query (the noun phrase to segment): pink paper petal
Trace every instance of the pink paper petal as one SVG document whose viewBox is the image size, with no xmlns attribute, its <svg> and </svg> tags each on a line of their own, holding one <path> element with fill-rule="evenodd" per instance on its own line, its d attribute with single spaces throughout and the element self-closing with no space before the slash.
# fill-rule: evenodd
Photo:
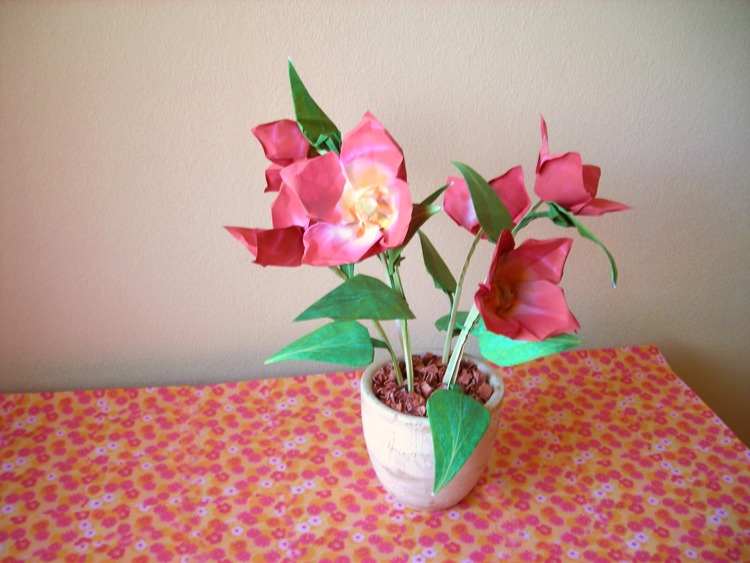
<svg viewBox="0 0 750 563">
<path fill-rule="evenodd" d="M 517 248 L 513 248 L 514 241 L 510 231 L 502 232 L 495 249 L 486 281 L 480 285 L 475 295 L 475 302 L 488 330 L 514 339 L 537 340 L 579 328 L 578 323 L 568 309 L 561 289 L 556 285 L 562 277 L 564 265 L 572 243 L 571 239 L 527 240 Z"/>
<path fill-rule="evenodd" d="M 586 215 L 599 215 L 610 212 L 628 209 L 626 205 L 608 200 L 596 198 L 601 173 L 601 169 L 597 166 L 588 164 L 584 165 L 579 154 L 575 152 L 554 155 L 549 153 L 548 135 L 546 123 L 542 117 L 541 122 L 541 134 L 542 138 L 537 167 L 535 190 L 540 199 L 547 201 L 553 201 L 575 214 Z"/>
<path fill-rule="evenodd" d="M 260 229 L 237 227 L 225 227 L 228 232 L 245 246 L 255 257 L 255 262 L 263 266 L 300 266 L 304 250 L 303 241 L 303 229 L 299 227 L 291 227 L 280 229 Z"/>
<path fill-rule="evenodd" d="M 457 224 L 473 234 L 477 233 L 480 226 L 466 182 L 462 178 L 454 177 L 449 177 L 447 181 L 448 187 L 444 193 L 443 207 L 447 215 Z M 489 182 L 490 186 L 509 211 L 514 222 L 518 222 L 528 209 L 531 203 L 524 185 L 522 166 L 516 166 Z"/>
<path fill-rule="evenodd" d="M 366 254 L 381 238 L 381 232 L 379 228 L 374 226 L 368 228 L 361 232 L 359 225 L 339 225 L 320 222 L 312 225 L 307 229 L 304 235 L 304 241 L 305 251 L 303 261 L 307 264 L 322 266 L 335 266 L 360 261 Z"/>
<path fill-rule="evenodd" d="M 232 236 L 246 247 L 254 256 L 257 255 L 257 233 L 258 229 L 241 227 L 225 226 L 225 228 Z"/>
<path fill-rule="evenodd" d="M 539 167 L 542 160 L 549 155 L 549 151 L 548 128 L 546 122 L 543 116 L 540 116 L 540 125 L 541 141 L 539 153 L 539 161 L 537 166 Z"/>
<path fill-rule="evenodd" d="M 272 216 L 272 223 L 275 228 L 283 228 L 291 226 L 299 226 L 305 228 L 308 226 L 310 220 L 306 210 L 296 192 L 288 186 L 283 184 L 272 206 L 271 210 Z"/>
<path fill-rule="evenodd" d="M 559 283 L 562 277 L 566 260 L 572 246 L 572 239 L 568 238 L 543 239 L 528 239 L 511 252 L 507 253 L 498 275 L 505 279 L 517 282 L 544 280 L 555 284 Z"/>
<path fill-rule="evenodd" d="M 515 243 L 512 233 L 507 229 L 502 231 L 495 246 L 489 268 L 485 283 L 487 286 L 491 286 L 501 267 L 504 263 L 508 254 L 514 249 Z"/>
<path fill-rule="evenodd" d="M 559 153 L 555 154 L 551 153 L 549 149 L 548 130 L 546 122 L 541 115 L 540 127 L 541 135 L 541 141 L 538 160 L 537 163 L 537 171 L 538 173 L 543 163 L 548 160 L 558 158 L 567 153 Z"/>
<path fill-rule="evenodd" d="M 631 208 L 628 205 L 614 201 L 601 198 L 597 198 L 590 201 L 577 211 L 578 214 L 586 216 L 598 216 L 607 213 L 627 210 Z"/>
<path fill-rule="evenodd" d="M 595 198 L 597 194 L 599 181 L 601 174 L 601 170 L 598 166 L 586 164 L 582 166 L 582 175 L 584 187 L 589 194 L 591 198 Z"/>
<path fill-rule="evenodd" d="M 493 289 L 489 284 L 481 283 L 475 295 L 475 304 L 480 313 L 486 328 L 491 332 L 505 336 L 509 338 L 516 338 L 522 328 L 518 321 L 511 316 L 502 311 L 497 309 L 495 301 L 493 297 Z"/>
<path fill-rule="evenodd" d="M 253 127 L 252 132 L 260 142 L 267 158 L 278 165 L 285 166 L 297 160 L 305 158 L 309 149 L 309 145 L 301 131 L 296 121 L 285 119 L 263 124 Z"/>
<path fill-rule="evenodd" d="M 521 166 L 517 166 L 510 169 L 502 175 L 489 181 L 490 185 L 508 210 L 514 222 L 518 223 L 530 206 L 531 202 L 525 187 L 524 181 L 523 170 Z"/>
<path fill-rule="evenodd" d="M 570 152 L 559 156 L 549 158 L 542 163 L 536 175 L 535 191 L 541 200 L 548 201 L 553 201 L 564 207 L 569 208 L 588 202 L 591 196 L 584 186 L 581 157 L 578 153 Z"/>
<path fill-rule="evenodd" d="M 302 203 L 307 210 L 311 218 L 334 223 L 340 220 L 340 212 L 337 208 L 346 181 L 338 156 L 333 151 L 321 156 L 298 161 L 282 169 L 281 173 L 282 181 L 296 191 Z"/>
<path fill-rule="evenodd" d="M 276 192 L 280 189 L 282 182 L 280 172 L 283 167 L 279 165 L 271 163 L 266 169 L 265 173 L 266 183 L 266 187 L 264 192 Z"/>
<path fill-rule="evenodd" d="M 522 328 L 514 338 L 533 341 L 542 340 L 549 337 L 569 332 L 576 332 L 580 327 L 578 321 L 570 311 L 561 288 L 552 282 L 542 280 L 522 282 L 517 288 L 517 303 L 512 312 L 513 318 L 517 320 Z"/>
<path fill-rule="evenodd" d="M 445 191 L 443 197 L 443 208 L 447 215 L 458 225 L 464 228 L 473 234 L 478 232 L 480 226 L 470 195 L 467 184 L 462 178 L 454 177 L 449 177 L 447 181 L 448 187 Z"/>
<path fill-rule="evenodd" d="M 403 153 L 400 147 L 377 119 L 368 111 L 356 127 L 344 136 L 341 152 L 341 159 L 349 175 L 350 168 L 355 167 L 359 160 L 377 163 L 386 170 L 390 177 L 406 180 L 405 163 Z"/>
<path fill-rule="evenodd" d="M 396 247 L 402 244 L 407 233 L 412 213 L 412 200 L 408 184 L 400 179 L 394 179 L 389 187 L 391 194 L 391 203 L 395 210 L 396 216 L 392 223 L 383 231 L 382 243 L 383 247 L 388 248 Z"/>
</svg>

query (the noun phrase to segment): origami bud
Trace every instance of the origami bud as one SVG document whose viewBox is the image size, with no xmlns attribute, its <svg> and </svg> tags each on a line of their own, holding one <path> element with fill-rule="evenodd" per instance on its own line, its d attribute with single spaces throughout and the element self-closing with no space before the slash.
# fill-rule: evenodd
<svg viewBox="0 0 750 563">
<path fill-rule="evenodd" d="M 627 205 L 617 202 L 596 197 L 601 171 L 599 167 L 582 163 L 581 155 L 576 152 L 569 152 L 561 154 L 549 154 L 549 148 L 547 126 L 543 116 L 541 122 L 541 134 L 542 140 L 536 170 L 535 191 L 541 200 L 555 202 L 575 214 L 582 215 L 601 215 L 605 213 L 630 209 Z"/>
<path fill-rule="evenodd" d="M 296 121 L 285 119 L 255 126 L 252 131 L 261 144 L 267 159 L 273 163 L 266 169 L 266 178 L 267 186 L 265 191 L 279 191 L 281 184 L 280 170 L 284 167 L 298 160 L 306 158 L 309 148 L 309 144 L 300 129 Z"/>
<path fill-rule="evenodd" d="M 500 176 L 489 181 L 490 186 L 508 210 L 514 222 L 518 222 L 528 209 L 531 203 L 525 188 L 522 167 L 517 165 Z M 470 194 L 467 184 L 463 178 L 449 177 L 447 181 L 448 187 L 445 192 L 443 208 L 450 218 L 460 226 L 475 234 L 479 231 L 480 225 Z"/>
</svg>

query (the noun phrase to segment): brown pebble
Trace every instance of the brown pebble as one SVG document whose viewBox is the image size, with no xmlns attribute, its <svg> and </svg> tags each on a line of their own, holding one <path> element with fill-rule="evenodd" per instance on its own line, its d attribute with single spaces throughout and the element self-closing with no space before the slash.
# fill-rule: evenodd
<svg viewBox="0 0 750 563">
<path fill-rule="evenodd" d="M 404 385 L 399 387 L 395 379 L 395 375 L 390 364 L 383 365 L 373 374 L 372 381 L 373 393 L 385 404 L 396 411 L 418 416 L 426 416 L 426 406 L 427 400 L 435 390 L 442 388 L 442 379 L 446 369 L 439 356 L 430 353 L 419 356 L 413 356 L 414 376 L 415 385 L 413 393 L 408 393 Z M 486 375 L 481 372 L 474 363 L 463 360 L 459 368 L 459 374 L 457 378 L 458 385 L 464 392 L 480 402 L 484 403 L 491 396 L 493 391 Z M 405 373 L 405 365 L 401 362 L 402 373 Z"/>
<path fill-rule="evenodd" d="M 489 399 L 493 392 L 493 390 L 490 384 L 485 382 L 480 385 L 477 389 L 477 393 L 481 399 L 485 402 Z"/>
</svg>

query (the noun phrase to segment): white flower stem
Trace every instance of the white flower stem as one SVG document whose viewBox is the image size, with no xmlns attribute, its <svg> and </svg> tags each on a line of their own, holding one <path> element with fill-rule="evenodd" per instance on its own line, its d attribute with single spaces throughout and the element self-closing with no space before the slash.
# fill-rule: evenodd
<svg viewBox="0 0 750 563">
<path fill-rule="evenodd" d="M 467 317 L 466 321 L 460 333 L 457 338 L 455 346 L 449 360 L 443 379 L 443 384 L 447 387 L 452 386 L 457 375 L 459 366 L 462 359 L 467 338 L 479 316 L 479 312 L 475 305 L 472 305 Z"/>
<path fill-rule="evenodd" d="M 514 236 L 532 220 L 545 215 L 544 213 L 541 214 L 535 213 L 539 206 L 543 204 L 543 200 L 539 200 L 527 211 L 519 222 L 515 226 L 511 231 Z M 524 223 L 528 218 L 528 222 Z"/>
<path fill-rule="evenodd" d="M 377 320 L 373 320 L 373 324 L 384 342 L 390 355 L 397 383 L 399 386 L 403 385 L 403 376 L 399 364 L 398 358 L 386 333 L 381 323 Z"/>
<path fill-rule="evenodd" d="M 450 315 L 443 348 L 442 359 L 444 366 L 448 361 L 450 355 L 456 318 L 462 292 L 463 282 L 473 255 L 481 238 L 483 232 L 481 227 L 473 240 L 463 265 L 452 301 Z"/>
<path fill-rule="evenodd" d="M 406 370 L 407 390 L 411 393 L 414 389 L 414 382 L 413 363 L 411 351 L 410 336 L 408 328 L 408 321 L 405 319 L 401 319 L 397 322 L 400 326 L 402 342 L 402 348 Z M 392 272 L 389 273 L 393 288 L 397 291 L 405 298 L 400 274 L 398 269 L 398 265 L 395 265 Z"/>
<path fill-rule="evenodd" d="M 403 385 L 403 376 L 401 372 L 397 356 L 389 338 L 381 323 L 377 320 L 372 320 L 373 324 L 377 332 L 385 344 L 388 352 L 390 356 L 396 378 L 398 385 Z M 345 281 L 349 278 L 345 274 L 339 267 L 331 267 L 330 269 L 339 277 Z"/>
</svg>

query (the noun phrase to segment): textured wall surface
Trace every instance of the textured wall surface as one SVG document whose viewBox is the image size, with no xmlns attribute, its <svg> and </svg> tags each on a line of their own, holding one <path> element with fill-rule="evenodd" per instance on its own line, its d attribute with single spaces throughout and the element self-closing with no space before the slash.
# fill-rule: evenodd
<svg viewBox="0 0 750 563">
<path fill-rule="evenodd" d="M 588 241 L 578 240 L 568 265 L 565 287 L 587 347 L 656 342 L 675 369 L 746 441 L 750 440 L 749 316 L 750 192 L 750 7 L 747 3 L 465 2 L 314 2 L 300 3 L 122 3 L 3 2 L 0 11 L 0 389 L 15 390 L 216 381 L 327 369 L 317 365 L 292 364 L 263 368 L 262 359 L 311 327 L 291 324 L 291 319 L 337 281 L 326 269 L 261 269 L 220 227 L 225 224 L 268 225 L 270 198 L 262 193 L 264 156 L 248 132 L 251 125 L 291 115 L 285 60 L 290 55 L 315 97 L 345 132 L 368 110 L 373 111 L 404 147 L 413 192 L 419 199 L 441 184 L 455 159 L 467 161 L 489 177 L 521 162 L 532 186 L 540 112 L 549 120 L 552 150 L 576 150 L 603 168 L 602 195 L 632 204 L 633 211 L 587 221 L 618 258 L 622 273 L 620 288 L 609 289 L 606 260 Z M 412 337 L 417 346 L 439 346 L 439 337 L 430 324 L 447 306 L 422 270 L 419 248 L 411 247 L 404 268 L 406 289 L 418 317 Z M 425 228 L 448 261 L 457 271 L 471 238 L 441 216 Z M 481 248 L 469 276 L 473 286 L 486 266 L 490 247 Z M 557 232 L 544 225 L 531 229 L 541 237 Z"/>
</svg>

